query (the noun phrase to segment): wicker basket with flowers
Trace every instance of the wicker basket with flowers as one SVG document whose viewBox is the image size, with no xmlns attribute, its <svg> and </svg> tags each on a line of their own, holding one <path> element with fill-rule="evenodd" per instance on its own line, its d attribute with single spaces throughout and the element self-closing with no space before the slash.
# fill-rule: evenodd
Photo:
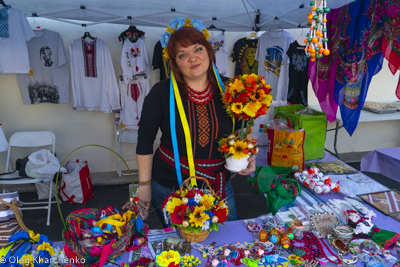
<svg viewBox="0 0 400 267">
<path fill-rule="evenodd" d="M 165 220 L 168 225 L 178 227 L 182 238 L 189 242 L 199 242 L 204 241 L 212 230 L 218 231 L 219 225 L 223 223 L 227 220 L 227 216 L 229 212 L 225 200 L 220 198 L 211 188 L 211 186 L 205 178 L 199 177 L 188 177 L 182 184 L 179 190 L 178 190 L 167 197 L 161 207 L 163 211 Z M 196 187 L 192 187 L 188 180 L 193 178 L 203 181 L 207 185 L 208 189 L 200 189 Z"/>
<path fill-rule="evenodd" d="M 252 131 L 252 127 L 254 126 L 254 120 L 268 111 L 272 98 L 270 91 L 270 87 L 261 76 L 254 74 L 249 75 L 245 74 L 234 79 L 227 87 L 224 94 L 222 96 L 222 101 L 224 102 L 227 114 L 234 117 L 242 121 L 240 133 L 234 133 L 219 140 L 219 150 L 227 160 L 227 169 L 233 171 L 239 171 L 243 169 L 247 166 L 247 159 L 249 156 L 258 152 L 258 148 L 256 146 L 256 140 L 250 140 L 247 138 L 247 134 Z"/>
</svg>

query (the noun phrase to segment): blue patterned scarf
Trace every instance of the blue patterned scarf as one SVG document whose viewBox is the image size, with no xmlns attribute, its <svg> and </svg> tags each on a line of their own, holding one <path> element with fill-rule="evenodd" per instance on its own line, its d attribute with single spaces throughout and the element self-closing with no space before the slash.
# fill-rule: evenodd
<svg viewBox="0 0 400 267">
<path fill-rule="evenodd" d="M 8 19 L 8 9 L 12 7 L 10 5 L 3 8 L 0 11 L 0 38 L 9 38 L 9 34 Z"/>
</svg>

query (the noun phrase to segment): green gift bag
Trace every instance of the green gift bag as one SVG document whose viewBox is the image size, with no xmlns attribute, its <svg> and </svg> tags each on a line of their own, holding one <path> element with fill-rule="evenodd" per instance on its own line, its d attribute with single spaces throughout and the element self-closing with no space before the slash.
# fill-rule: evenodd
<svg viewBox="0 0 400 267">
<path fill-rule="evenodd" d="M 265 166 L 256 168 L 255 176 L 247 180 L 248 183 L 252 183 L 257 193 L 264 194 L 262 193 L 267 193 L 266 202 L 269 213 L 270 211 L 274 216 L 281 207 L 294 201 L 297 196 L 301 193 L 301 186 L 296 180 L 286 177 L 292 170 L 291 168 L 279 167 L 271 166 L 267 165 Z"/>
<path fill-rule="evenodd" d="M 311 115 L 299 113 L 300 110 L 306 109 L 306 107 L 300 104 L 284 106 L 275 107 L 274 111 L 274 116 L 277 115 L 277 118 L 284 119 L 288 118 L 292 125 L 296 125 L 301 128 L 305 130 L 304 152 L 305 160 L 310 160 L 324 157 L 325 138 L 326 136 L 327 119 L 325 113 L 313 110 L 313 114 Z"/>
</svg>

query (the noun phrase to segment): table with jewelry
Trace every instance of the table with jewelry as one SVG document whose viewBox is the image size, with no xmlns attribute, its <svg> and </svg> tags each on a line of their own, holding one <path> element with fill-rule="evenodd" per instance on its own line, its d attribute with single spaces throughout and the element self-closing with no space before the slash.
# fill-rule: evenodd
<svg viewBox="0 0 400 267">
<path fill-rule="evenodd" d="M 229 221 L 219 226 L 218 231 L 211 231 L 207 239 L 199 243 L 191 243 L 193 248 L 190 253 L 195 259 L 185 258 L 187 262 L 180 265 L 186 267 L 205 266 L 209 260 L 209 267 L 212 267 L 212 260 L 216 255 L 220 261 L 217 266 L 233 266 L 241 263 L 237 260 L 245 256 L 244 251 L 251 251 L 253 256 L 259 254 L 261 260 L 258 266 L 291 266 L 301 255 L 308 261 L 301 266 L 316 266 L 320 264 L 328 264 L 340 267 L 341 262 L 344 266 L 393 266 L 400 256 L 394 252 L 393 256 L 389 255 L 382 249 L 378 249 L 371 240 L 365 241 L 358 239 L 352 240 L 347 247 L 333 246 L 332 239 L 322 238 L 314 231 L 291 231 L 294 235 L 287 249 L 282 248 L 288 243 L 278 242 L 274 245 L 271 241 L 277 241 L 271 236 L 267 236 L 266 233 L 285 225 L 270 213 L 252 219 Z M 333 191 L 328 194 L 317 195 L 304 186 L 295 201 L 282 207 L 278 212 L 290 211 L 300 218 L 302 213 L 308 214 L 304 207 L 313 207 L 316 211 L 311 213 L 317 219 L 318 214 L 329 213 L 338 215 L 338 223 L 342 226 L 334 227 L 334 232 L 339 239 L 349 241 L 353 233 L 346 232 L 349 228 L 340 218 L 340 210 L 334 205 L 345 199 L 343 195 Z M 373 224 L 382 229 L 390 231 L 400 231 L 400 222 L 391 217 L 384 214 L 377 209 L 365 202 L 352 202 L 350 198 L 346 198 L 352 206 L 356 207 L 360 205 L 377 215 L 373 220 Z M 139 252 L 127 252 L 114 262 L 104 266 L 113 266 L 131 262 L 135 253 L 143 257 L 155 256 L 166 248 L 150 249 L 151 245 L 143 247 Z M 356 189 L 350 182 L 349 187 L 353 187 L 354 194 L 365 191 L 369 192 L 388 189 L 364 175 L 362 182 L 370 185 Z M 149 240 L 157 240 L 157 236 L 177 236 L 179 231 L 171 233 L 160 230 L 153 230 L 153 236 L 148 235 Z M 333 161 L 338 159 L 327 153 L 324 158 L 314 161 Z M 345 181 L 346 176 L 340 175 L 330 176 L 333 181 Z M 63 247 L 63 242 L 55 242 L 53 247 Z M 258 164 L 263 164 L 266 158 L 258 157 Z M 364 256 L 368 254 L 368 258 L 357 258 L 353 253 Z M 369 262 L 377 265 L 365 265 L 365 262 Z M 247 266 L 258 267 L 257 265 L 246 264 Z M 263 237 L 262 233 L 263 229 L 267 231 Z M 312 222 L 309 229 L 314 229 Z M 339 258 L 340 248 L 342 252 Z M 325 219 L 320 217 L 320 221 Z M 378 256 L 382 260 L 377 260 Z M 196 257 L 200 260 L 195 261 Z M 304 217 L 301 222 L 305 221 Z M 319 259 L 318 263 L 315 259 Z"/>
</svg>

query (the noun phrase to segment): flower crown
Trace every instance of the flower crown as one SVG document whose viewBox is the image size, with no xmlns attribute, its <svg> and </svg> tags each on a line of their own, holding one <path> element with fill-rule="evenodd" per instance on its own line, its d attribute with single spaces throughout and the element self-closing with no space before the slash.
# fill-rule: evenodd
<svg viewBox="0 0 400 267">
<path fill-rule="evenodd" d="M 210 35 L 209 35 L 208 31 L 205 27 L 201 21 L 196 19 L 192 20 L 188 18 L 184 19 L 184 18 L 179 17 L 174 19 L 173 19 L 171 23 L 167 28 L 167 29 L 161 36 L 161 37 L 160 41 L 163 48 L 163 54 L 164 58 L 169 59 L 167 47 L 170 38 L 172 34 L 183 27 L 192 27 L 202 32 L 206 40 L 208 40 Z"/>
</svg>

